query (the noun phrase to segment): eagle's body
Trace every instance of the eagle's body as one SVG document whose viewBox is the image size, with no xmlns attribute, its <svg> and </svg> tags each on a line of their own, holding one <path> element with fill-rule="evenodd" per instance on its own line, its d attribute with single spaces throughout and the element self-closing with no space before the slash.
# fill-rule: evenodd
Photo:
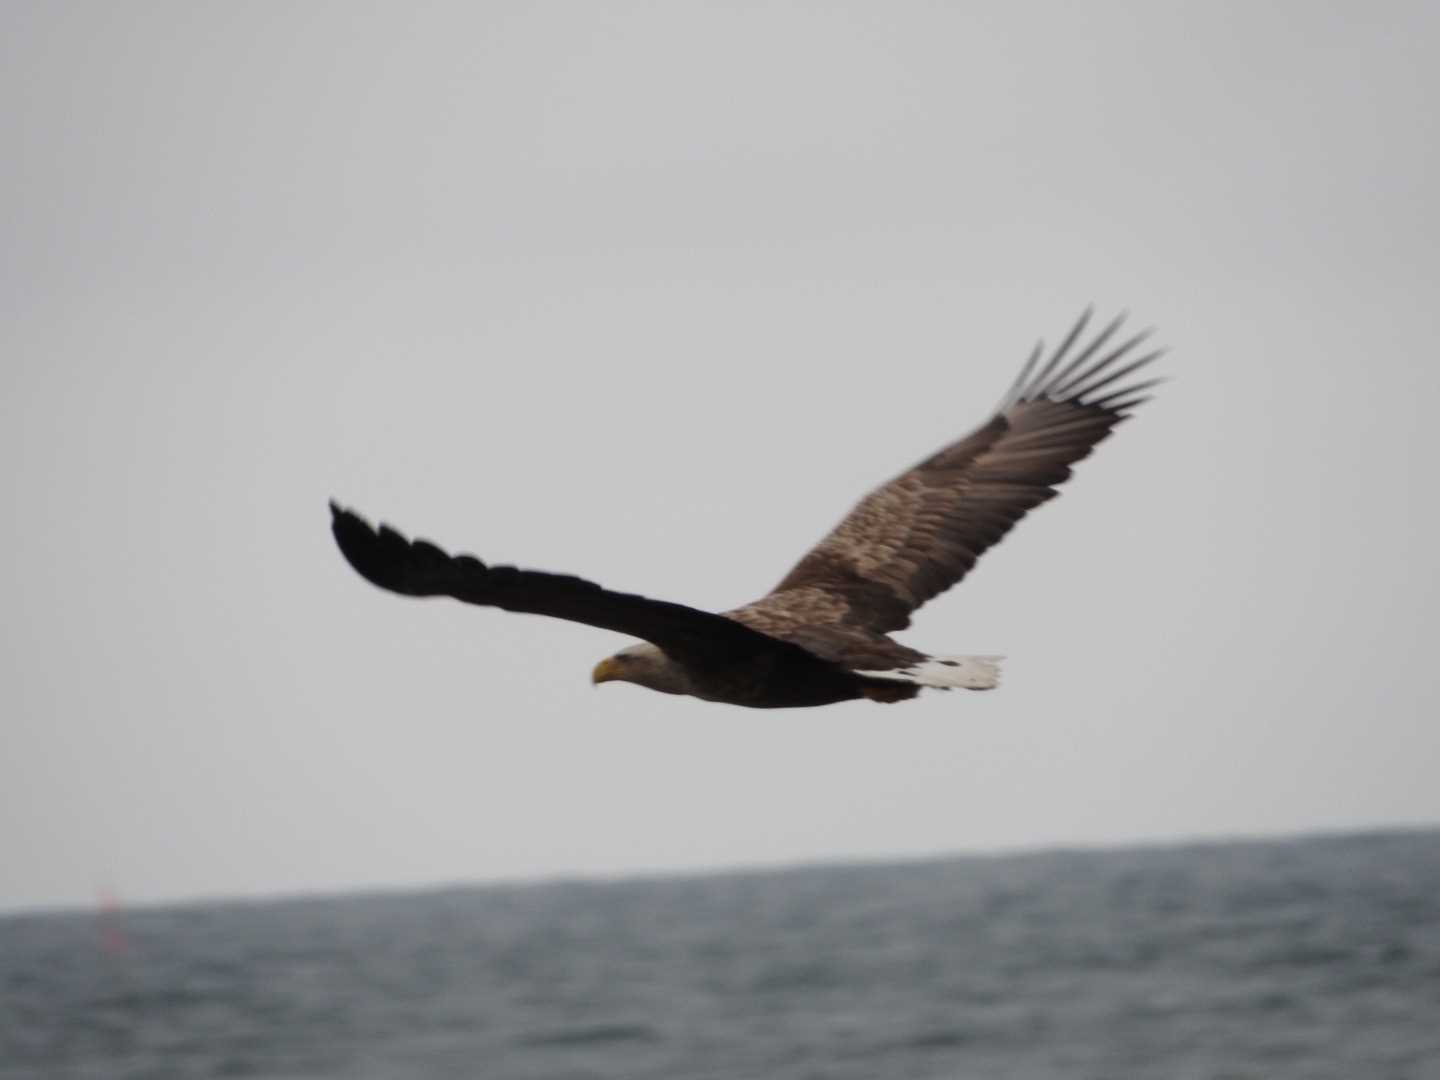
<svg viewBox="0 0 1440 1080">
<path fill-rule="evenodd" d="M 452 556 L 426 541 L 410 541 L 383 525 L 376 531 L 355 514 L 332 504 L 334 536 L 355 570 L 383 589 L 414 596 L 446 595 L 471 603 L 564 618 L 626 633 L 645 640 L 599 663 L 593 681 L 627 681 L 659 691 L 744 706 L 771 708 L 821 705 L 861 698 L 890 703 L 915 697 L 921 687 L 988 689 L 998 684 L 998 666 L 994 657 L 930 657 L 887 636 L 908 626 L 911 612 L 952 585 L 1031 508 L 1049 499 L 1079 461 L 1140 403 L 1153 381 L 1114 386 L 1160 354 L 1155 352 L 1121 364 L 1145 333 L 1103 351 L 1121 322 L 1117 319 L 1072 357 L 1071 352 L 1089 320 L 1088 311 L 1037 372 L 1038 346 L 995 415 L 987 423 L 866 496 L 770 593 L 751 604 L 720 614 L 607 590 L 578 578 L 508 567 L 489 567 L 470 555 Z"/>
</svg>

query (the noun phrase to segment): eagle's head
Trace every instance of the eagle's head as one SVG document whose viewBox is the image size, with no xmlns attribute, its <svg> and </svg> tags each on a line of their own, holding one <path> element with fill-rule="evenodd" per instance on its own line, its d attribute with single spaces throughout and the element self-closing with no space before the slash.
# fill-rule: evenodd
<svg viewBox="0 0 1440 1080">
<path fill-rule="evenodd" d="M 668 657 L 657 647 L 648 643 L 640 643 L 622 650 L 597 664 L 592 673 L 592 683 L 597 685 L 609 681 L 626 681 L 665 693 L 678 694 L 692 693 L 691 682 L 683 668 Z"/>
</svg>

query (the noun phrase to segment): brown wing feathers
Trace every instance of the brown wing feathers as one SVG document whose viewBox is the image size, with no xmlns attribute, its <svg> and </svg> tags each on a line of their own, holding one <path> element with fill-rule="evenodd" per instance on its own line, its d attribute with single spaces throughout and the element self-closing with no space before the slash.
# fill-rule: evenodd
<svg viewBox="0 0 1440 1080">
<path fill-rule="evenodd" d="M 366 579 L 382 589 L 410 596 L 448 596 L 468 603 L 554 617 L 621 632 L 653 643 L 679 660 L 703 667 L 771 651 L 806 660 L 799 648 L 717 614 L 674 603 L 610 591 L 582 578 L 503 566 L 489 566 L 470 555 L 451 555 L 425 540 L 409 540 L 385 524 L 376 529 L 358 515 L 331 502 L 332 532 L 347 562 Z"/>
<path fill-rule="evenodd" d="M 1053 497 L 1074 463 L 1086 457 L 1144 398 L 1144 392 L 1160 380 L 1124 381 L 1160 355 L 1159 350 L 1130 358 L 1149 332 L 1140 333 L 1105 351 L 1124 320 L 1118 317 L 1072 357 L 1069 353 L 1084 333 L 1092 313 L 1086 312 L 1037 372 L 1044 348 L 1037 346 L 993 418 L 970 435 L 946 447 L 864 498 L 844 521 L 804 557 L 762 604 L 769 610 L 784 606 L 789 594 L 802 606 L 813 607 L 803 599 L 821 592 L 845 600 L 843 622 L 884 633 L 905 627 L 913 610 L 960 580 L 987 548 L 999 541 L 1028 510 Z"/>
</svg>

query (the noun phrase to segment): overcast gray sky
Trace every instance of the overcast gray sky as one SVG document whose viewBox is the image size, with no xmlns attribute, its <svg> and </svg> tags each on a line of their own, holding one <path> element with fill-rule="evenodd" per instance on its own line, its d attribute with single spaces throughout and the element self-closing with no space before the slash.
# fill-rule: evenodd
<svg viewBox="0 0 1440 1080">
<path fill-rule="evenodd" d="M 82 4 L 6 3 L 0 35 L 0 374 L 4 514 L 0 907 L 169 898 L 1439 822 L 1436 637 L 1437 296 L 1436 4 L 1119 4 Z M 868 488 L 984 418 L 1036 337 L 1056 338 L 1090 300 L 1159 327 L 1173 381 L 903 638 L 932 651 L 1007 654 L 1002 691 L 789 712 L 753 712 L 587 681 L 592 664 L 625 641 L 588 627 L 381 594 L 343 564 L 328 535 L 327 497 L 484 559 L 579 573 L 620 589 L 721 609 L 760 595 Z"/>
</svg>

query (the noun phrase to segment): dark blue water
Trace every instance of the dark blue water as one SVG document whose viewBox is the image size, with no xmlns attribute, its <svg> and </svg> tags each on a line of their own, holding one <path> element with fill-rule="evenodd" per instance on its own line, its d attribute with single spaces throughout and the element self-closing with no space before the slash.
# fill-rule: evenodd
<svg viewBox="0 0 1440 1080">
<path fill-rule="evenodd" d="M 127 944 L 122 952 L 93 912 L 0 918 L 0 1077 L 578 1078 L 867 1078 L 1094 1078 L 1440 1080 L 1440 830 L 1293 841 L 981 858 L 598 883 L 569 883 L 144 909 L 117 916 Z"/>
</svg>

